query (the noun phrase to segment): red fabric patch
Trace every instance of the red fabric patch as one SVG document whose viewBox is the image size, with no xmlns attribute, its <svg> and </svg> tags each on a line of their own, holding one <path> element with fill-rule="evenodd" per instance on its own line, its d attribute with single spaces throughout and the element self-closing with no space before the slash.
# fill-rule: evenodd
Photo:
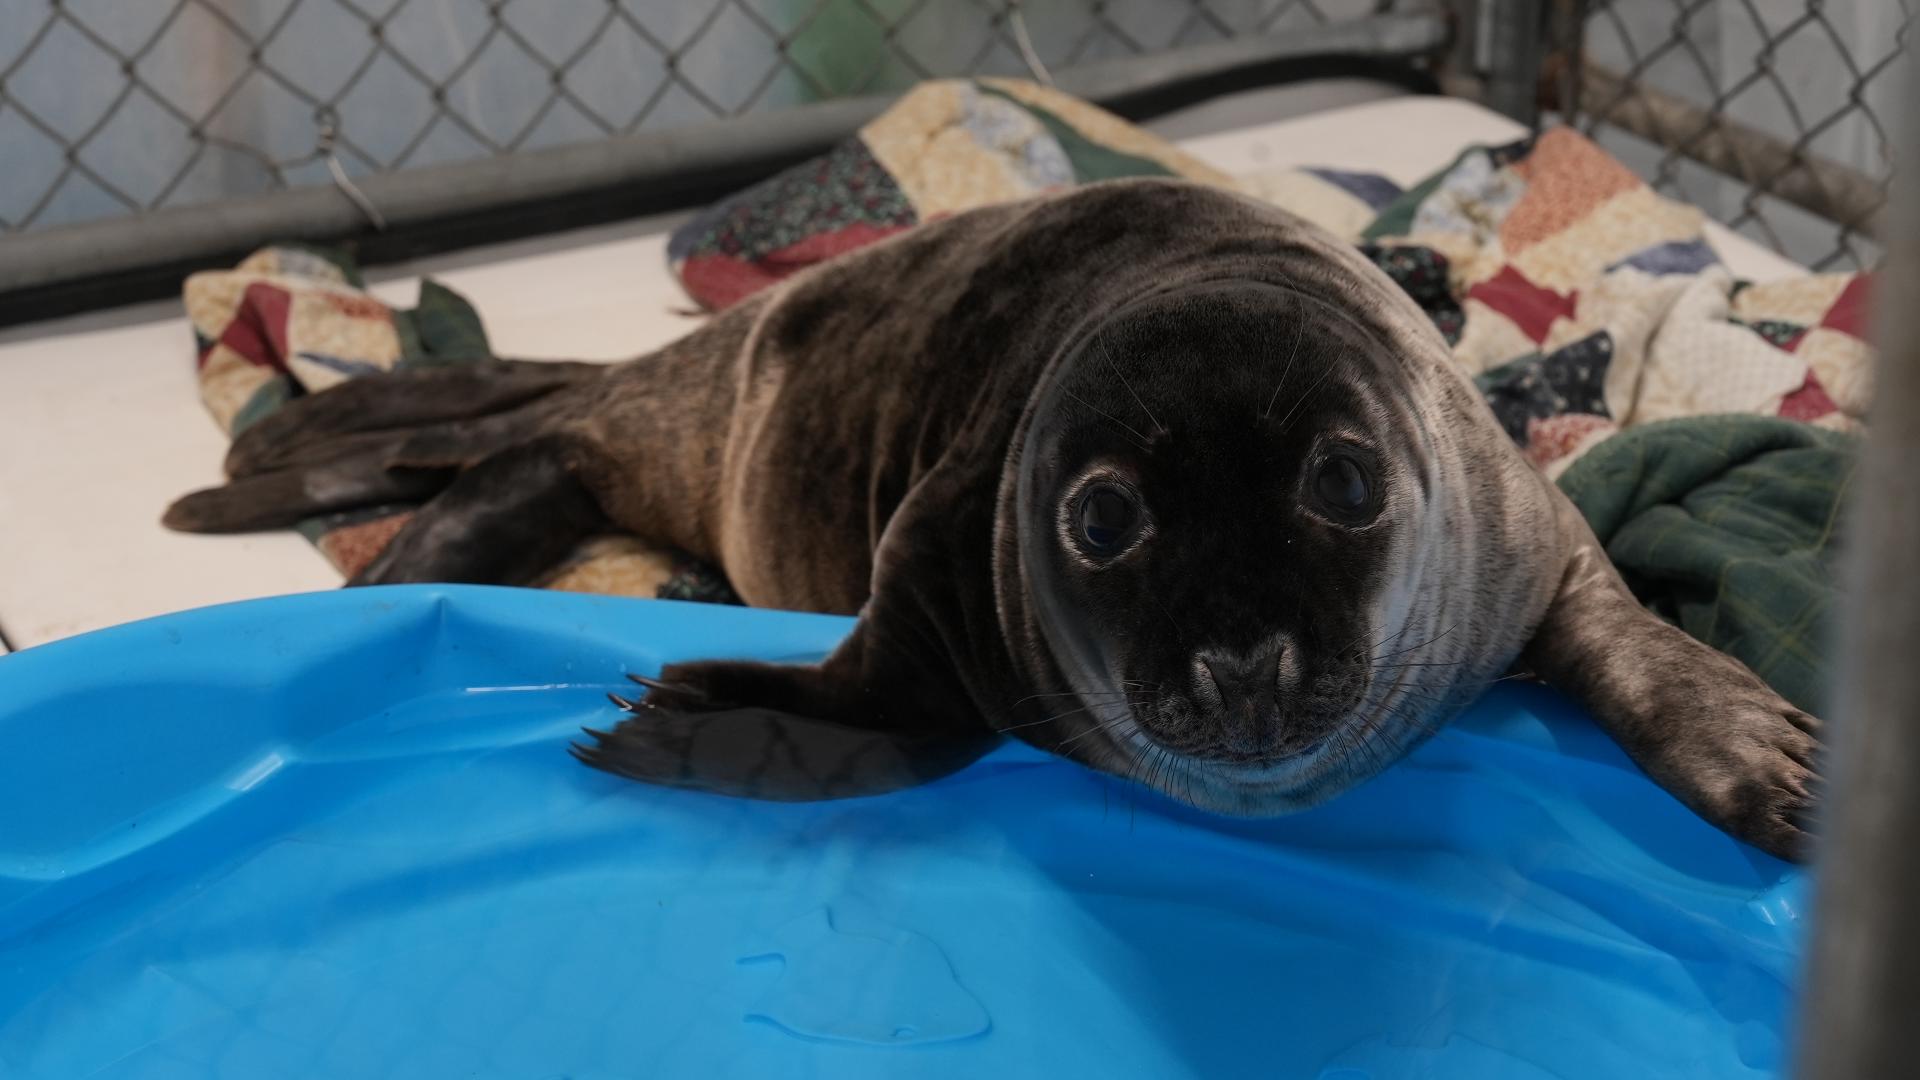
<svg viewBox="0 0 1920 1080">
<path fill-rule="evenodd" d="M 1865 341 L 1868 336 L 1869 326 L 1870 274 L 1861 272 L 1852 278 L 1823 317 L 1820 325 Z"/>
<path fill-rule="evenodd" d="M 1556 416 L 1530 419 L 1527 425 L 1527 440 L 1524 455 L 1537 468 L 1542 468 L 1569 453 L 1593 432 L 1615 427 L 1614 422 L 1607 417 L 1584 413 L 1567 413 Z"/>
<path fill-rule="evenodd" d="M 751 261 L 719 255 L 690 256 L 679 268 L 682 284 L 697 302 L 710 310 L 720 311 L 799 271 L 846 252 L 867 246 L 912 226 L 878 226 L 862 222 L 836 230 L 817 233 Z"/>
<path fill-rule="evenodd" d="M 1624 192 L 1645 186 L 1639 177 L 1605 151 L 1570 128 L 1553 128 L 1540 136 L 1529 155 L 1510 166 L 1527 184 L 1526 190 L 1498 226 L 1504 249 L 1516 254 L 1586 218 L 1608 200 Z"/>
<path fill-rule="evenodd" d="M 825 261 L 842 253 L 863 247 L 902 231 L 910 226 L 896 225 L 878 226 L 863 222 L 857 222 L 844 228 L 815 234 L 786 247 L 770 252 L 759 261 L 778 277 L 783 277 L 813 264 Z"/>
<path fill-rule="evenodd" d="M 1791 420 L 1810 421 L 1837 411 L 1837 406 L 1824 389 L 1811 367 L 1801 387 L 1784 398 L 1776 415 Z"/>
<path fill-rule="evenodd" d="M 1495 276 L 1471 287 L 1467 295 L 1510 319 L 1531 339 L 1537 343 L 1544 340 L 1556 318 L 1574 317 L 1577 292 L 1564 295 L 1534 284 L 1511 266 L 1506 266 Z"/>
<path fill-rule="evenodd" d="M 338 312 L 351 317 L 384 322 L 390 319 L 391 309 L 386 305 L 370 297 L 364 296 L 352 296 L 333 293 L 321 293 L 331 307 Z"/>
<path fill-rule="evenodd" d="M 247 285 L 234 318 L 222 332 L 218 341 L 253 364 L 284 372 L 288 370 L 286 364 L 286 332 L 291 302 L 290 294 L 280 288 L 260 283 Z"/>
<path fill-rule="evenodd" d="M 689 256 L 678 270 L 682 285 L 699 305 L 711 311 L 723 310 L 779 280 L 752 262 L 721 255 Z"/>
<path fill-rule="evenodd" d="M 378 556 L 411 518 L 413 511 L 399 511 L 389 516 L 336 528 L 324 535 L 317 542 L 323 553 L 345 577 L 351 578 Z"/>
</svg>

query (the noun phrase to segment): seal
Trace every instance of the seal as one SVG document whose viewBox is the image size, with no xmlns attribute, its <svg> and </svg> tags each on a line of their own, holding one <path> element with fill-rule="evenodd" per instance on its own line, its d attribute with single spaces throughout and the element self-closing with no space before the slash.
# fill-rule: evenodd
<svg viewBox="0 0 1920 1080">
<path fill-rule="evenodd" d="M 1522 457 L 1419 308 L 1351 246 L 1268 204 L 1183 180 L 1141 179 L 1102 183 L 936 221 L 791 277 L 654 354 L 616 365 L 501 362 L 356 380 L 283 407 L 234 441 L 225 485 L 183 497 L 165 519 L 176 529 L 218 531 L 280 527 L 313 513 L 423 496 L 429 500 L 354 583 L 528 581 L 580 538 L 610 523 L 717 563 L 750 605 L 860 615 L 852 634 L 819 665 L 714 660 L 668 665 L 614 727 L 573 748 L 589 764 L 640 780 L 770 799 L 819 799 L 892 790 L 962 768 L 1002 733 L 1223 814 L 1276 814 L 1313 805 L 1364 780 L 1406 753 L 1516 665 L 1578 698 L 1645 771 L 1707 820 L 1773 854 L 1803 856 L 1819 726 L 1741 665 L 1658 619 L 1636 602 L 1571 503 Z"/>
</svg>

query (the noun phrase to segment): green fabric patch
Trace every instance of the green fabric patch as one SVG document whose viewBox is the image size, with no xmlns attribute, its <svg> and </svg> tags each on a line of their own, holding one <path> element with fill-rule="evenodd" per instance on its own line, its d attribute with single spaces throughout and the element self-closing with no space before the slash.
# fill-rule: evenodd
<svg viewBox="0 0 1920 1080">
<path fill-rule="evenodd" d="M 1831 632 L 1839 598 L 1836 569 L 1838 526 L 1859 440 L 1852 436 L 1773 417 L 1726 415 L 1677 419 L 1631 428 L 1607 439 L 1575 461 L 1560 478 L 1560 486 L 1582 512 L 1634 593 L 1649 609 L 1695 638 L 1740 659 L 1794 705 L 1820 716 L 1829 702 L 1834 654 Z"/>
<path fill-rule="evenodd" d="M 1736 325 L 1744 326 L 1778 348 L 1785 350 L 1794 340 L 1807 332 L 1809 328 L 1802 325 L 1776 320 L 1756 320 L 1748 321 L 1729 317 L 1728 321 Z"/>
<path fill-rule="evenodd" d="M 419 304 L 410 311 L 393 310 L 393 319 L 402 344 L 403 358 L 398 366 L 406 368 L 442 366 L 491 359 L 490 346 L 479 314 L 464 297 L 430 279 L 421 282 Z"/>
<path fill-rule="evenodd" d="M 261 385 L 240 409 L 235 414 L 231 422 L 229 436 L 235 437 L 262 418 L 278 409 L 294 396 L 294 383 L 291 377 L 283 373 L 274 376 L 270 381 Z"/>
<path fill-rule="evenodd" d="M 976 82 L 975 86 L 981 92 L 1004 100 L 1029 113 L 1053 135 L 1066 155 L 1078 181 L 1087 182 L 1133 176 L 1175 176 L 1174 172 L 1156 161 L 1116 150 L 1087 138 L 1064 120 L 1045 109 L 1023 101 L 990 86 Z"/>
</svg>

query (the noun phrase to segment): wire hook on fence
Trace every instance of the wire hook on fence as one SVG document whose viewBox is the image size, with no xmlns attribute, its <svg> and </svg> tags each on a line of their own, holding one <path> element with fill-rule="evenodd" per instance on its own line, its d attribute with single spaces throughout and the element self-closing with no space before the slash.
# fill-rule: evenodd
<svg viewBox="0 0 1920 1080">
<path fill-rule="evenodd" d="M 1024 62 L 1036 80 L 1047 86 L 1055 85 L 1053 79 L 1034 48 L 1025 23 L 1022 8 L 1021 0 L 1009 0 L 1007 9 L 1009 21 Z"/>
<path fill-rule="evenodd" d="M 387 221 L 371 200 L 349 177 L 334 150 L 338 136 L 338 115 L 331 107 L 323 107 L 316 111 L 315 118 L 318 129 L 315 156 L 323 157 L 336 187 L 352 201 L 378 231 L 386 231 Z"/>
</svg>

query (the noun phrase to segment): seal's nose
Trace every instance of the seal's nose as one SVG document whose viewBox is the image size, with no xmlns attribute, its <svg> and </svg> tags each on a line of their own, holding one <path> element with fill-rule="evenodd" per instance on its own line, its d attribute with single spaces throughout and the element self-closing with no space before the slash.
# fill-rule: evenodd
<svg viewBox="0 0 1920 1080">
<path fill-rule="evenodd" d="M 1195 696 L 1207 705 L 1228 712 L 1238 712 L 1248 706 L 1272 708 L 1281 689 L 1288 663 L 1284 639 L 1273 638 L 1250 650 L 1202 649 L 1196 653 L 1191 664 Z"/>
<path fill-rule="evenodd" d="M 1205 648 L 1196 652 L 1191 662 L 1192 695 L 1196 703 L 1212 712 L 1221 748 L 1240 754 L 1266 754 L 1274 751 L 1282 737 L 1282 699 L 1297 681 L 1298 658 L 1292 657 L 1287 638 L 1282 634 L 1250 649 Z"/>
</svg>

